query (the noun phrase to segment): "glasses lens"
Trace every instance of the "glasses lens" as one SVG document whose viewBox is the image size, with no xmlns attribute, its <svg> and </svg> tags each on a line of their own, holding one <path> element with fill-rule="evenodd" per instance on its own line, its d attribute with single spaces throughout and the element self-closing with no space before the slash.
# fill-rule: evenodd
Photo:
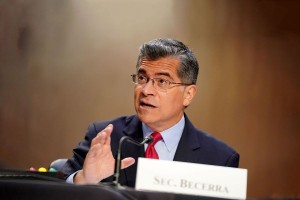
<svg viewBox="0 0 300 200">
<path fill-rule="evenodd" d="M 157 90 L 162 91 L 166 91 L 169 87 L 169 81 L 164 79 L 159 78 L 155 78 L 151 79 L 146 77 L 142 75 L 134 74 L 131 75 L 131 76 L 134 83 L 142 86 L 148 83 L 148 80 L 152 80 L 150 82 L 152 83 L 154 88 Z"/>
<path fill-rule="evenodd" d="M 141 75 L 134 74 L 130 76 L 132 76 L 132 81 L 137 84 L 142 85 L 146 83 L 147 82 L 147 78 Z"/>
<path fill-rule="evenodd" d="M 147 83 L 149 79 L 146 77 L 142 75 L 136 75 L 135 82 L 138 84 L 143 85 Z"/>
<path fill-rule="evenodd" d="M 169 86 L 169 81 L 165 79 L 160 78 L 156 78 L 158 79 L 155 79 L 155 85 L 157 89 L 163 90 L 167 90 Z"/>
</svg>

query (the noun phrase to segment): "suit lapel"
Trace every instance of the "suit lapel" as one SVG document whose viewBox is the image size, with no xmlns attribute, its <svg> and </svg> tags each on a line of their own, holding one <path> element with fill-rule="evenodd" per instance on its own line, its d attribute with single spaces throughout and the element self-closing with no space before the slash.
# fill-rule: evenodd
<svg viewBox="0 0 300 200">
<path fill-rule="evenodd" d="M 195 163 L 199 163 L 199 151 L 201 150 L 200 145 L 200 138 L 197 131 L 189 120 L 185 114 L 185 127 L 182 136 L 180 140 L 174 157 L 174 161 L 178 161 Z M 134 187 L 135 183 L 137 167 L 137 161 L 138 157 L 144 157 L 144 146 L 138 146 L 128 142 L 124 142 L 122 148 L 122 156 L 121 154 L 122 159 L 128 157 L 133 157 L 136 161 L 134 165 L 122 170 L 124 174 L 121 177 L 123 184 Z M 135 115 L 128 118 L 125 124 L 123 131 L 124 135 L 128 136 L 138 141 L 143 141 L 143 135 L 141 122 L 138 117 Z"/>
<path fill-rule="evenodd" d="M 186 115 L 185 116 L 185 127 L 182 136 L 180 140 L 174 157 L 174 161 L 180 161 L 185 162 L 198 163 L 199 154 L 200 148 L 200 138 L 198 137 L 196 129 L 194 127 Z"/>
</svg>

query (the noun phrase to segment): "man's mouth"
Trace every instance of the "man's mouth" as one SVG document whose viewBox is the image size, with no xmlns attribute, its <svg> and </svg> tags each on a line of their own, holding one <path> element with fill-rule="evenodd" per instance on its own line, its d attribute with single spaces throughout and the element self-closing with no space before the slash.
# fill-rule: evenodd
<svg viewBox="0 0 300 200">
<path fill-rule="evenodd" d="M 143 107 L 151 108 L 155 108 L 157 107 L 153 105 L 148 103 L 142 102 L 140 102 L 140 106 Z"/>
</svg>

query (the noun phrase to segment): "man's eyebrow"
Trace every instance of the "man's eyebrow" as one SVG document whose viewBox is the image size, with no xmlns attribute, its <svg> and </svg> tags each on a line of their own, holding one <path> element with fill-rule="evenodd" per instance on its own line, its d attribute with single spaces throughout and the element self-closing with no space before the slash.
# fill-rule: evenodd
<svg viewBox="0 0 300 200">
<path fill-rule="evenodd" d="M 159 72 L 154 74 L 157 76 L 166 76 L 172 78 L 170 74 L 171 73 L 165 72 Z M 139 68 L 137 72 L 138 73 L 140 73 L 147 74 L 146 70 L 142 68 Z"/>
<path fill-rule="evenodd" d="M 158 73 L 155 74 L 161 76 L 166 76 L 171 78 L 171 75 L 167 72 L 160 72 Z"/>
<path fill-rule="evenodd" d="M 146 74 L 146 73 L 145 69 L 141 68 L 140 67 L 137 71 L 137 73 L 142 73 Z"/>
</svg>

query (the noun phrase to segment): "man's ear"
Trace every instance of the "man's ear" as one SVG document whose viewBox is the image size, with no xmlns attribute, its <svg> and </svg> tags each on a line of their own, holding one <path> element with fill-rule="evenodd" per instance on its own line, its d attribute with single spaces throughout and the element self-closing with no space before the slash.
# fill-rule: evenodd
<svg viewBox="0 0 300 200">
<path fill-rule="evenodd" d="M 186 108 L 192 101 L 192 100 L 194 97 L 196 93 L 197 89 L 196 85 L 188 85 L 190 86 L 186 86 L 184 93 L 184 97 L 183 104 Z"/>
</svg>

